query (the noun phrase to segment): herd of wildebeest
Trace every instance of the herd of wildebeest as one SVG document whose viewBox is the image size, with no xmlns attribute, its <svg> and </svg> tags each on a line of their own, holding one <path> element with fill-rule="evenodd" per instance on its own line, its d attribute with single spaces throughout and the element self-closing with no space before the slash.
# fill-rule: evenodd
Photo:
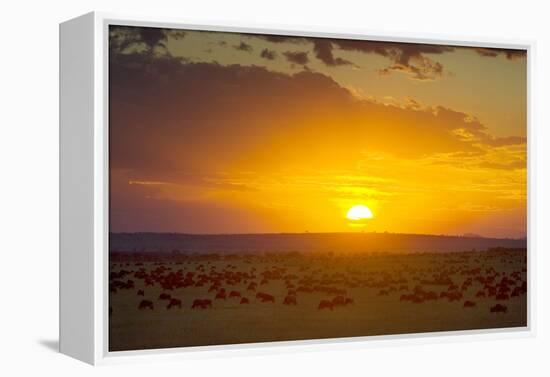
<svg viewBox="0 0 550 377">
<path fill-rule="evenodd" d="M 526 302 L 527 284 L 526 250 L 496 249 L 492 250 L 448 253 L 420 253 L 318 254 L 294 253 L 242 254 L 220 255 L 216 254 L 190 255 L 175 252 L 167 253 L 111 252 L 110 259 L 109 287 L 110 297 L 109 316 L 111 321 L 119 315 L 117 306 L 124 306 L 123 316 L 139 320 L 149 312 L 158 312 L 154 321 L 147 322 L 149 326 L 154 326 L 166 313 L 179 312 L 183 322 L 187 311 L 215 311 L 218 307 L 257 311 L 260 305 L 271 305 L 268 312 L 277 315 L 277 306 L 296 308 L 306 304 L 305 310 L 323 312 L 354 311 L 359 305 L 364 311 L 371 301 L 373 310 L 384 310 L 384 306 L 375 305 L 376 301 L 398 303 L 400 310 L 414 311 L 414 306 L 448 302 L 453 304 L 453 309 L 464 311 L 483 309 L 490 316 L 508 316 L 510 303 Z M 117 326 L 124 326 L 124 321 L 119 321 Z M 178 326 L 172 321 L 170 326 Z"/>
</svg>

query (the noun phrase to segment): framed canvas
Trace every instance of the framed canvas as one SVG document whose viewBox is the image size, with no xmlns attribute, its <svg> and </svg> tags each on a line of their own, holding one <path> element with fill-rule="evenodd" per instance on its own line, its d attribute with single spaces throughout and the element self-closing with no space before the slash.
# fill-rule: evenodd
<svg viewBox="0 0 550 377">
<path fill-rule="evenodd" d="M 533 331 L 533 287 L 529 179 L 532 128 L 529 121 L 532 42 L 459 39 L 370 33 L 354 30 L 326 30 L 226 24 L 197 25 L 187 22 L 90 13 L 60 25 L 60 351 L 91 364 L 139 359 L 227 353 L 289 351 L 301 348 L 360 347 L 387 342 L 413 342 L 531 335 Z"/>
</svg>

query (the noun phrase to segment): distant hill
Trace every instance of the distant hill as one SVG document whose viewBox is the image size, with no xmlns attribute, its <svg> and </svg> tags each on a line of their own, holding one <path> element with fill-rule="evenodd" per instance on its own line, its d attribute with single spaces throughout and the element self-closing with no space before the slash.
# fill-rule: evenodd
<svg viewBox="0 0 550 377">
<path fill-rule="evenodd" d="M 363 252 L 393 251 L 398 252 L 444 252 L 478 250 L 485 250 L 498 247 L 516 249 L 525 249 L 527 245 L 526 239 L 504 239 L 477 237 L 381 233 L 302 233 L 205 235 L 170 233 L 110 233 L 110 251 L 129 251 L 148 252 L 155 251 L 168 252 L 177 251 L 183 253 L 243 253 L 266 252 Z"/>
</svg>

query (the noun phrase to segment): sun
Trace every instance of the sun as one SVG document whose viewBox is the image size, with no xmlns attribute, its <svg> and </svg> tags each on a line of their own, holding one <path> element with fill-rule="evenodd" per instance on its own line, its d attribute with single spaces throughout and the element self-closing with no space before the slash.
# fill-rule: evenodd
<svg viewBox="0 0 550 377">
<path fill-rule="evenodd" d="M 363 205 L 355 205 L 349 209 L 347 213 L 346 218 L 353 221 L 358 221 L 362 220 L 371 219 L 373 218 L 373 214 L 371 210 L 367 207 Z"/>
</svg>

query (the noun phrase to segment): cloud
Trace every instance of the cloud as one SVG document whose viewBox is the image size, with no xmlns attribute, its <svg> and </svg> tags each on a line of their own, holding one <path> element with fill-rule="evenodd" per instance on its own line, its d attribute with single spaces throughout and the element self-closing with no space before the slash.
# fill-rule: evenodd
<svg viewBox="0 0 550 377">
<path fill-rule="evenodd" d="M 388 75 L 394 72 L 400 72 L 404 73 L 409 74 L 411 79 L 422 81 L 427 80 L 433 80 L 437 78 L 441 78 L 443 75 L 443 66 L 439 63 L 423 57 L 420 64 L 405 64 L 407 65 L 399 64 L 395 64 L 384 68 L 379 70 L 378 73 L 381 75 Z"/>
<path fill-rule="evenodd" d="M 315 56 L 326 65 L 331 67 L 348 65 L 355 66 L 353 62 L 334 55 L 334 50 L 352 51 L 383 56 L 391 61 L 390 65 L 381 69 L 380 74 L 389 74 L 395 72 L 407 73 L 414 80 L 432 80 L 443 77 L 446 72 L 442 64 L 431 59 L 428 55 L 435 55 L 455 51 L 453 46 L 422 44 L 372 41 L 341 39 L 295 37 L 260 35 L 248 35 L 249 37 L 262 39 L 274 43 L 285 43 L 303 44 L 312 43 Z"/>
<path fill-rule="evenodd" d="M 228 165 L 235 164 L 248 171 L 267 166 L 275 167 L 284 165 L 282 158 L 289 160 L 298 159 L 303 166 L 342 169 L 354 163 L 364 150 L 380 151 L 405 158 L 415 158 L 437 153 L 472 153 L 481 155 L 485 149 L 526 143 L 523 137 L 493 137 L 481 122 L 469 114 L 443 107 L 427 107 L 413 100 L 400 107 L 359 98 L 326 75 L 305 70 L 294 75 L 274 72 L 258 66 L 224 66 L 214 63 L 191 63 L 168 57 L 158 58 L 145 69 L 141 68 L 150 63 L 145 53 L 127 54 L 111 61 L 111 128 L 110 135 L 112 143 L 111 163 L 114 168 L 140 171 L 133 179 L 137 181 L 177 181 L 183 178 L 166 179 L 168 175 L 223 171 Z M 304 140 L 310 153 L 308 158 L 303 159 L 303 146 L 287 140 Z"/>
<path fill-rule="evenodd" d="M 258 38 L 269 42 L 276 43 L 284 43 L 286 42 L 300 44 L 306 43 L 308 38 L 294 36 L 274 35 L 264 34 L 242 34 L 250 38 Z"/>
<path fill-rule="evenodd" d="M 287 60 L 290 62 L 295 64 L 304 65 L 308 63 L 309 61 L 308 54 L 307 52 L 293 51 L 287 51 L 282 54 L 287 58 Z"/>
<path fill-rule="evenodd" d="M 503 56 L 509 60 L 517 60 L 526 58 L 527 54 L 526 50 L 514 49 L 510 49 L 488 48 L 478 47 L 473 49 L 481 56 L 486 57 L 494 57 Z"/>
<path fill-rule="evenodd" d="M 330 66 L 353 65 L 350 61 L 343 59 L 339 57 L 334 57 L 332 52 L 333 48 L 331 40 L 326 39 L 316 39 L 314 42 L 314 51 L 317 58 L 327 65 Z"/>
<path fill-rule="evenodd" d="M 379 74 L 386 75 L 397 72 L 406 74 L 412 79 L 422 81 L 439 79 L 449 74 L 441 63 L 433 59 L 433 56 L 445 53 L 452 53 L 458 49 L 471 48 L 429 44 L 373 41 L 344 39 L 315 38 L 274 36 L 248 35 L 252 37 L 261 38 L 272 43 L 290 43 L 301 44 L 312 43 L 315 56 L 326 65 L 331 67 L 351 65 L 356 64 L 343 58 L 334 56 L 334 50 L 361 52 L 361 53 L 378 55 L 390 60 L 391 64 L 379 70 Z M 527 53 L 523 50 L 486 48 L 473 48 L 480 56 L 491 57 L 503 56 L 510 60 L 524 59 Z"/>
<path fill-rule="evenodd" d="M 334 50 L 351 51 L 380 55 L 390 60 L 392 64 L 380 70 L 380 74 L 389 74 L 395 72 L 407 73 L 414 80 L 433 80 L 441 77 L 446 73 L 442 64 L 431 59 L 428 55 L 440 54 L 454 51 L 454 47 L 439 45 L 371 41 L 342 39 L 316 38 L 252 35 L 247 36 L 260 38 L 273 43 L 290 43 L 301 44 L 312 43 L 315 56 L 326 65 L 333 67 L 337 66 L 356 65 L 352 62 L 334 55 Z"/>
<path fill-rule="evenodd" d="M 252 52 L 253 50 L 252 46 L 248 44 L 244 43 L 246 42 L 242 42 L 238 45 L 232 46 L 237 50 L 247 52 Z"/>
<path fill-rule="evenodd" d="M 183 30 L 147 27 L 113 26 L 109 26 L 109 46 L 112 54 L 119 53 L 127 51 L 144 50 L 153 55 L 157 49 L 165 50 L 168 39 L 181 39 L 187 34 Z"/>
<path fill-rule="evenodd" d="M 276 52 L 272 50 L 266 48 L 264 49 L 263 49 L 260 55 L 263 58 L 269 60 L 274 60 L 276 57 Z"/>
<path fill-rule="evenodd" d="M 392 64 L 380 70 L 380 74 L 389 74 L 393 72 L 400 72 L 408 74 L 412 79 L 421 80 L 433 80 L 442 77 L 445 73 L 444 68 L 441 63 L 435 61 L 426 55 L 435 55 L 453 51 L 453 48 L 449 46 L 424 44 L 400 43 L 353 40 L 338 40 L 334 39 L 333 43 L 337 48 L 347 51 L 354 51 L 363 53 L 380 55 L 390 60 Z"/>
</svg>

